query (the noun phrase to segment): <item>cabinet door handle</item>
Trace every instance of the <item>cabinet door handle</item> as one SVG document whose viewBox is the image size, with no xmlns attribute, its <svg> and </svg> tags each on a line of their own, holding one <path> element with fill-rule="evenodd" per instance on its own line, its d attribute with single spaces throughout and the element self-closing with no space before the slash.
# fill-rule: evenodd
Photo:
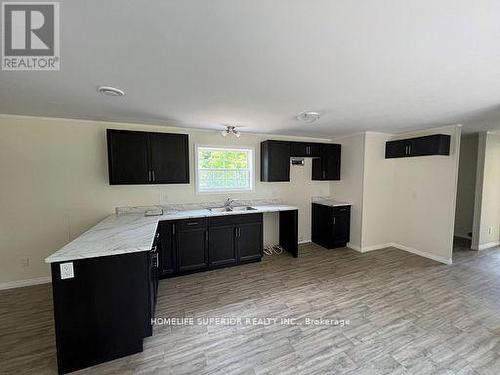
<svg viewBox="0 0 500 375">
<path fill-rule="evenodd" d="M 155 170 L 152 170 L 152 180 L 154 183 L 155 179 Z"/>
<path fill-rule="evenodd" d="M 198 222 L 190 222 L 185 224 L 188 226 L 198 225 Z"/>
<path fill-rule="evenodd" d="M 156 233 L 155 236 L 156 240 L 157 239 L 160 237 L 160 233 Z"/>
<path fill-rule="evenodd" d="M 309 155 L 310 153 L 310 146 L 306 146 L 306 155 Z"/>
<path fill-rule="evenodd" d="M 172 224 L 172 235 L 175 235 L 175 224 Z"/>
<path fill-rule="evenodd" d="M 205 239 L 208 243 L 209 238 L 209 234 L 207 229 L 205 232 Z"/>
<path fill-rule="evenodd" d="M 322 176 L 324 180 L 326 177 L 326 172 L 327 171 L 323 170 L 323 175 Z"/>
<path fill-rule="evenodd" d="M 336 219 L 334 215 L 333 219 L 333 223 L 335 226 L 336 223 Z"/>
<path fill-rule="evenodd" d="M 408 155 L 411 155 L 412 146 L 411 143 L 408 147 Z"/>
<path fill-rule="evenodd" d="M 148 170 L 148 182 L 151 182 L 152 181 L 151 174 L 151 170 Z"/>
</svg>

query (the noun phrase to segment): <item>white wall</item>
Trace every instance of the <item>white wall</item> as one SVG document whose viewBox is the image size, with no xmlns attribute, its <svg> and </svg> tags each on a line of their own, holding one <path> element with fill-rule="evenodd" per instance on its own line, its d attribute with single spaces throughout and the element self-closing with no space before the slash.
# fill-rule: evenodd
<svg viewBox="0 0 500 375">
<path fill-rule="evenodd" d="M 390 246 L 394 246 L 446 263 L 451 263 L 454 225 L 460 132 L 460 127 L 454 126 L 423 131 L 394 135 L 368 132 L 365 134 L 336 139 L 332 141 L 342 144 L 342 181 L 332 183 L 331 192 L 333 198 L 353 202 L 353 216 L 351 220 L 351 240 L 350 247 L 359 251 L 370 251 Z M 385 159 L 385 142 L 390 139 L 406 138 L 431 134 L 440 133 L 452 135 L 450 156 L 438 156 L 392 159 Z"/>
<path fill-rule="evenodd" d="M 481 133 L 479 138 L 478 151 L 477 176 L 475 203 L 474 230 L 472 248 L 478 250 L 488 248 L 500 244 L 500 135 L 491 133 Z"/>
<path fill-rule="evenodd" d="M 291 167 L 291 183 L 263 183 L 259 182 L 260 170 L 260 141 L 267 139 L 293 139 L 288 137 L 243 134 L 241 138 L 222 137 L 219 132 L 198 131 L 179 128 L 71 120 L 8 116 L 0 116 L 0 222 L 0 283 L 43 277 L 49 276 L 49 268 L 42 260 L 114 211 L 116 206 L 182 203 L 223 200 L 227 194 L 198 195 L 194 191 L 194 144 L 237 145 L 254 147 L 256 151 L 256 176 L 255 193 L 233 193 L 232 197 L 241 199 L 276 198 L 299 207 L 299 240 L 310 240 L 310 196 L 329 195 L 329 182 L 311 182 L 311 160 L 306 160 L 306 167 Z M 112 186 L 108 184 L 105 128 L 118 128 L 151 131 L 189 133 L 190 139 L 191 184 L 187 185 L 125 186 Z M 277 222 L 266 215 L 265 235 L 267 242 L 275 242 Z M 30 266 L 21 267 L 21 257 L 30 257 Z"/>
<path fill-rule="evenodd" d="M 393 222 L 393 241 L 399 246 L 443 262 L 451 262 L 452 258 L 458 164 L 461 127 L 449 127 L 435 130 L 410 134 L 399 135 L 398 138 L 438 133 L 451 135 L 450 156 L 441 156 L 421 157 L 394 159 Z"/>
<path fill-rule="evenodd" d="M 474 212 L 474 202 L 476 178 L 478 143 L 478 134 L 472 134 L 462 135 L 461 139 L 457 191 L 457 196 L 455 222 L 455 236 L 464 237 L 470 238 L 469 233 L 472 233 Z"/>
<path fill-rule="evenodd" d="M 355 249 L 360 249 L 361 245 L 362 221 L 363 186 L 364 166 L 364 156 L 365 134 L 358 134 L 350 136 L 333 139 L 334 143 L 341 144 L 341 181 L 336 181 L 331 183 L 331 195 L 340 201 L 348 202 L 352 204 L 351 211 L 351 225 L 350 242 L 349 246 Z"/>
<path fill-rule="evenodd" d="M 362 244 L 361 249 L 364 251 L 385 247 L 393 242 L 393 205 L 394 175 L 394 159 L 385 159 L 385 143 L 393 136 L 389 134 L 367 132 L 365 138 L 364 169 L 363 205 L 362 209 L 363 213 L 362 228 Z"/>
</svg>

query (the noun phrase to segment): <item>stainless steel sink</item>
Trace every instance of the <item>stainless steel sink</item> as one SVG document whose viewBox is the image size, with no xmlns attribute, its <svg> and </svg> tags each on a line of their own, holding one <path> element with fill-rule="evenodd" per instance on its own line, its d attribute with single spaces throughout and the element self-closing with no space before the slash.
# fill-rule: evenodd
<svg viewBox="0 0 500 375">
<path fill-rule="evenodd" d="M 233 212 L 248 211 L 257 210 L 256 208 L 249 206 L 239 206 L 235 207 L 220 207 L 208 208 L 209 211 L 215 213 Z"/>
<path fill-rule="evenodd" d="M 239 207 L 234 207 L 233 206 L 232 211 L 248 211 L 257 210 L 256 208 L 249 206 L 237 206 Z"/>
<path fill-rule="evenodd" d="M 207 209 L 211 212 L 217 213 L 230 212 L 232 211 L 231 207 L 216 207 Z"/>
</svg>

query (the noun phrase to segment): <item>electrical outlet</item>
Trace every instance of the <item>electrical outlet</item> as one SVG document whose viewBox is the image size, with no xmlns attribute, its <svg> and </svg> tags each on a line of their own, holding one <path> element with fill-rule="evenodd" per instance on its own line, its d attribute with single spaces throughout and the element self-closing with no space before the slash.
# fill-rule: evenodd
<svg viewBox="0 0 500 375">
<path fill-rule="evenodd" d="M 73 262 L 67 262 L 65 263 L 61 263 L 60 266 L 60 270 L 61 280 L 66 279 L 74 278 L 74 275 Z"/>
<path fill-rule="evenodd" d="M 30 262 L 30 258 L 28 256 L 24 256 L 20 258 L 20 263 L 21 267 L 23 267 L 24 268 L 29 266 Z"/>
</svg>

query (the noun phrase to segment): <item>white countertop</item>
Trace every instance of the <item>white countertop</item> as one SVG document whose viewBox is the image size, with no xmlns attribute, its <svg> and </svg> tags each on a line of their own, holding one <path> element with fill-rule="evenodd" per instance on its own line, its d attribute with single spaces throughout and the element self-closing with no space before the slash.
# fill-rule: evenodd
<svg viewBox="0 0 500 375">
<path fill-rule="evenodd" d="M 143 213 L 114 215 L 109 216 L 50 256 L 45 259 L 45 263 L 51 263 L 106 256 L 151 250 L 157 227 L 158 221 L 222 216 L 297 210 L 297 207 L 277 204 L 271 205 L 252 206 L 257 210 L 216 213 L 213 213 L 206 209 L 201 209 L 166 212 L 162 215 L 145 217 Z"/>
<path fill-rule="evenodd" d="M 311 201 L 314 203 L 320 204 L 333 207 L 342 206 L 351 206 L 351 203 L 344 202 L 338 201 L 333 198 L 327 197 L 313 197 Z"/>
</svg>

